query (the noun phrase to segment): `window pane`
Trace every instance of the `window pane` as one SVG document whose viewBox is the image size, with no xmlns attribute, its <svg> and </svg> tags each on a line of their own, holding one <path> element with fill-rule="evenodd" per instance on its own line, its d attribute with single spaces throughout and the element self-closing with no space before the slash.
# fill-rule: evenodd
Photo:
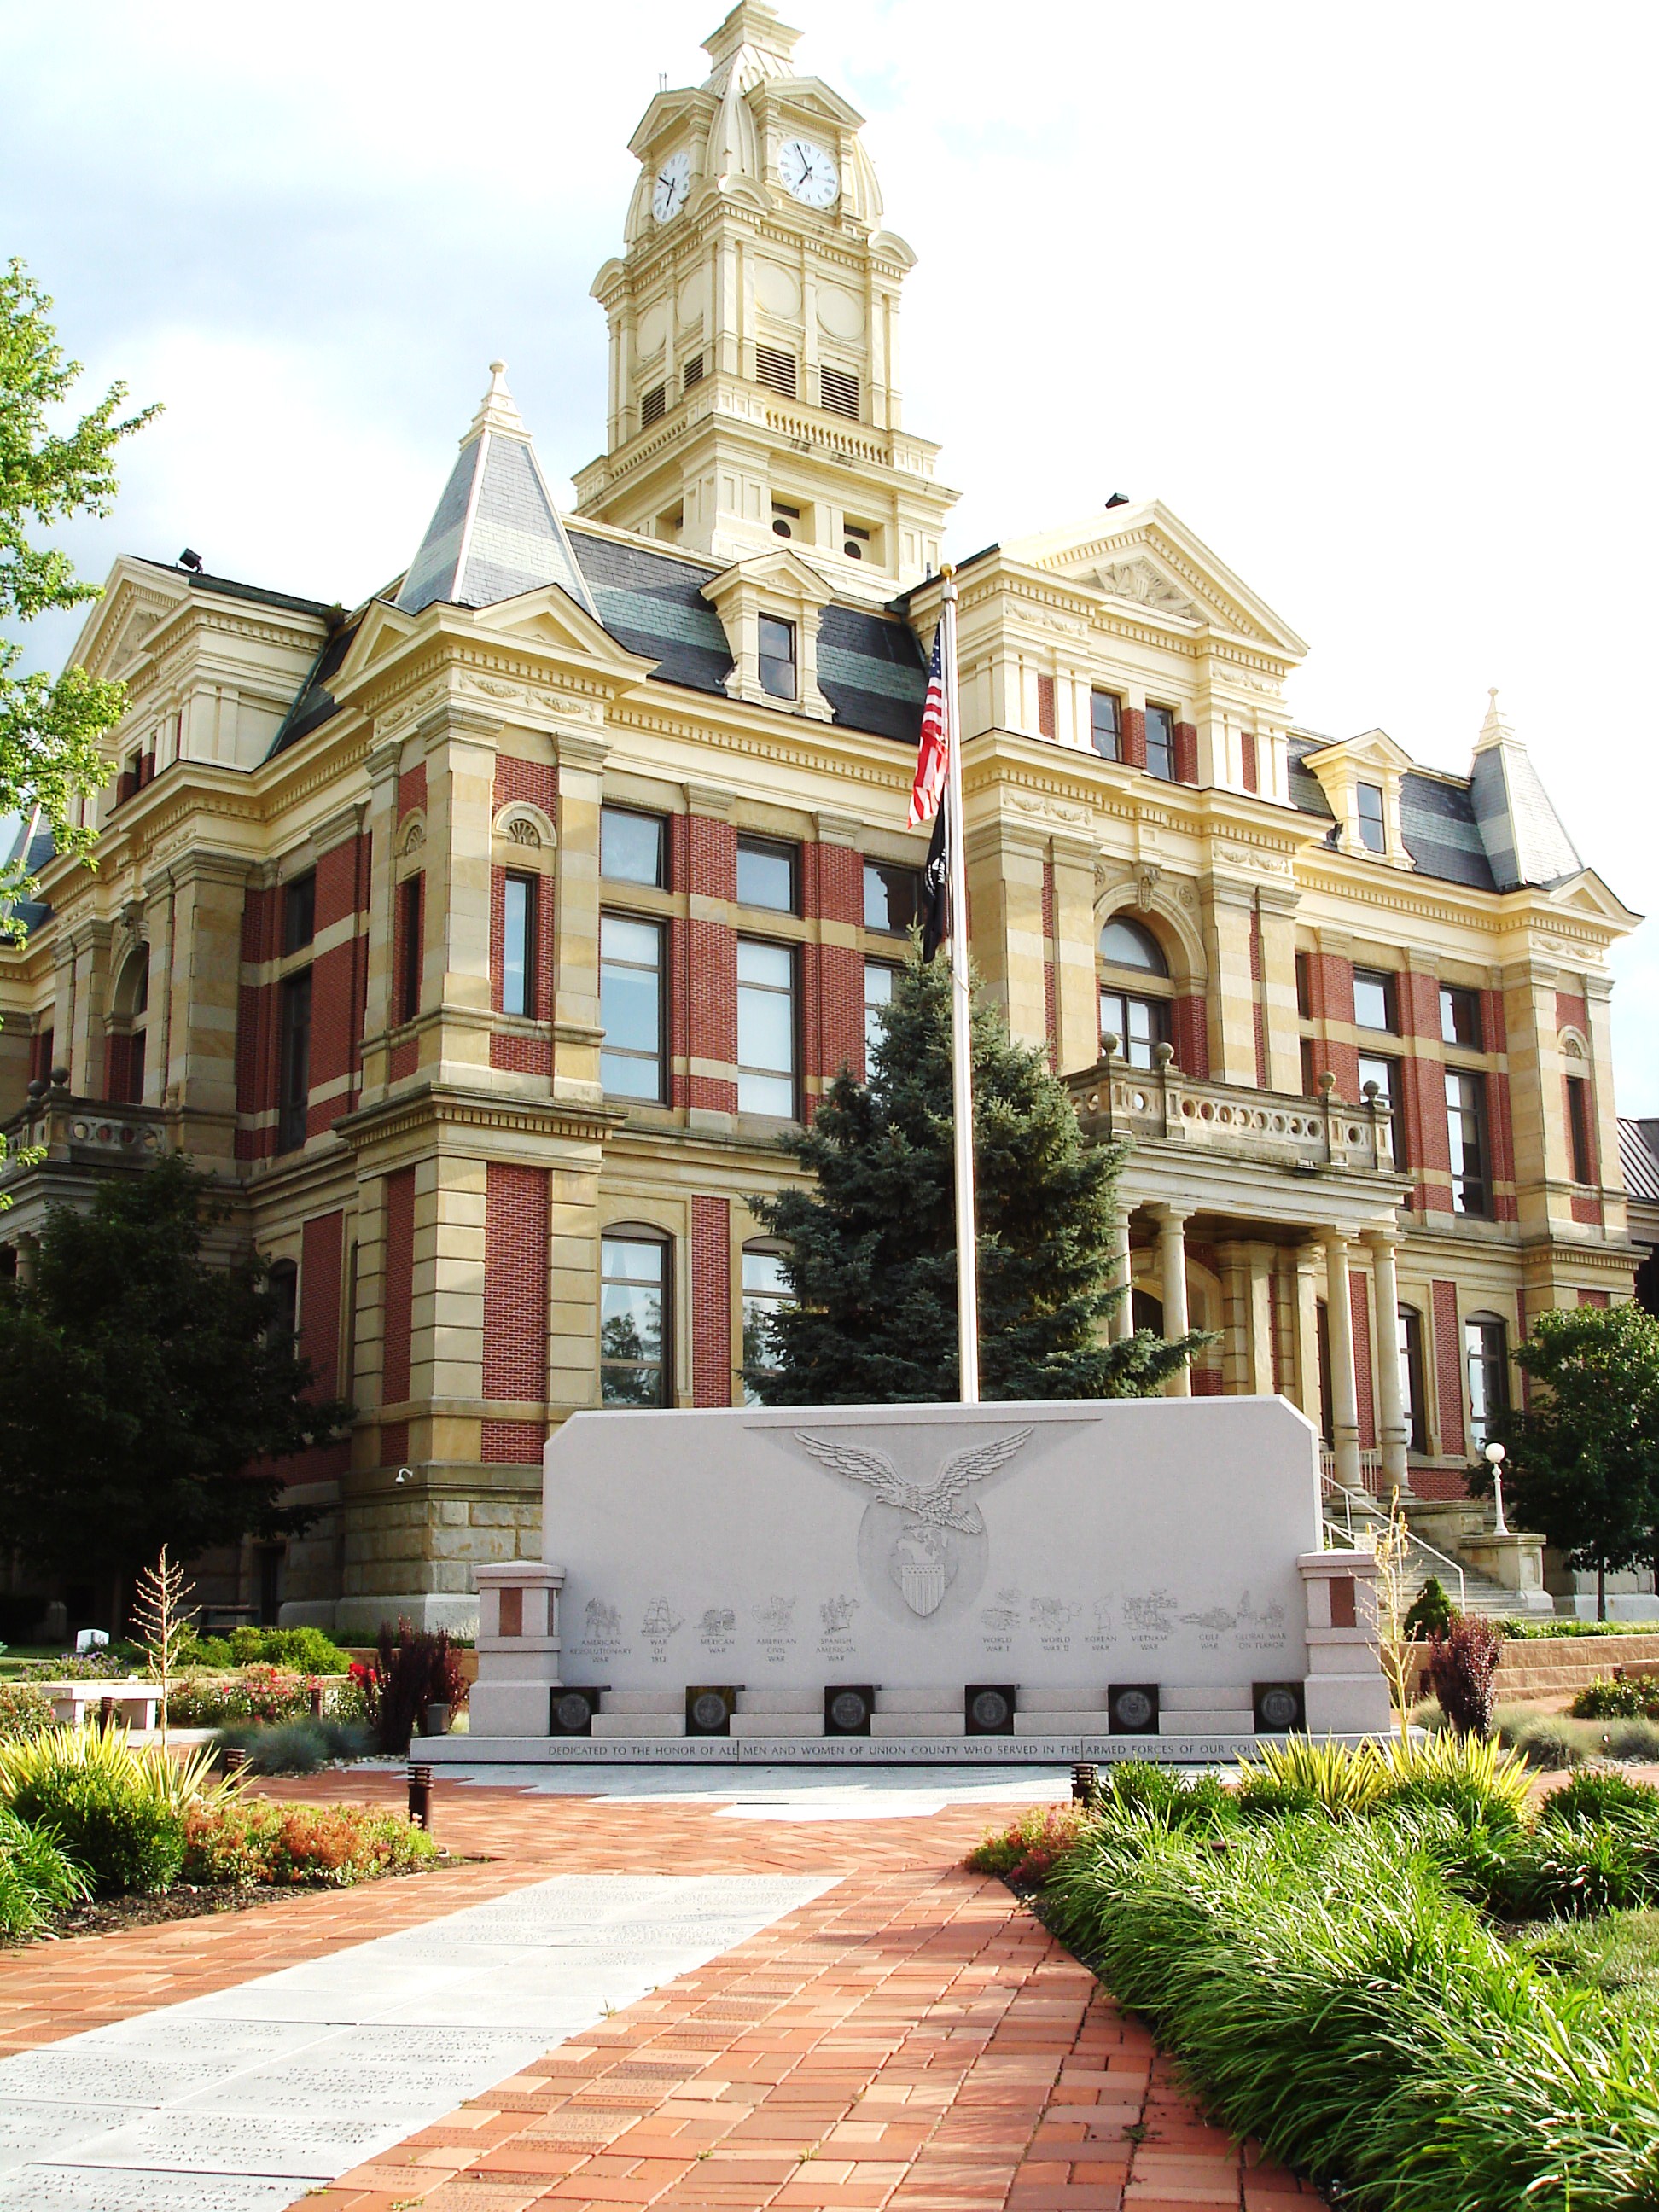
<svg viewBox="0 0 1659 2212">
<path fill-rule="evenodd" d="M 1099 945 L 1100 958 L 1110 964 L 1164 977 L 1169 972 L 1166 960 L 1154 936 L 1140 924 L 1119 916 L 1109 921 L 1102 930 Z"/>
<path fill-rule="evenodd" d="M 793 954 L 788 947 L 739 939 L 737 950 L 738 985 L 738 1109 L 786 1118 L 795 1114 L 795 1036 Z"/>
<path fill-rule="evenodd" d="M 1099 690 L 1091 693 L 1091 736 L 1094 749 L 1103 757 L 1115 761 L 1121 759 L 1121 702 L 1116 695 Z"/>
<path fill-rule="evenodd" d="M 1506 1333 L 1500 1319 L 1473 1316 L 1464 1322 L 1472 1442 L 1476 1451 L 1483 1450 L 1488 1437 L 1492 1417 L 1506 1410 L 1508 1400 Z"/>
<path fill-rule="evenodd" d="M 1168 1011 L 1163 1001 L 1149 1000 L 1104 990 L 1101 993 L 1101 1036 L 1115 1035 L 1119 1038 L 1118 1054 L 1131 1066 L 1149 1070 L 1155 1065 L 1155 1047 L 1168 1038 Z"/>
<path fill-rule="evenodd" d="M 1408 1448 L 1420 1455 L 1427 1451 L 1426 1410 L 1422 1354 L 1422 1332 L 1420 1315 L 1414 1309 L 1402 1305 L 1398 1308 L 1401 1404 L 1405 1413 Z"/>
<path fill-rule="evenodd" d="M 506 1013 L 527 1016 L 533 1012 L 532 987 L 533 879 L 511 872 L 505 878 L 503 902 L 503 945 L 502 1008 Z"/>
<path fill-rule="evenodd" d="M 882 1036 L 882 1010 L 891 1002 L 894 970 L 884 963 L 866 961 L 864 966 L 865 1042 L 867 1068 Z"/>
<path fill-rule="evenodd" d="M 601 1074 L 604 1089 L 622 1096 L 660 1103 L 663 1095 L 662 1061 L 661 926 L 606 914 L 601 917 L 601 1024 L 604 1032 Z"/>
<path fill-rule="evenodd" d="M 1385 972 L 1356 969 L 1354 973 L 1355 1020 L 1358 1026 L 1393 1032 L 1396 1030 L 1394 977 Z"/>
<path fill-rule="evenodd" d="M 1305 1020 L 1312 1018 L 1311 993 L 1311 957 L 1307 951 L 1297 951 L 1294 957 L 1294 969 L 1297 1011 L 1299 1018 Z"/>
<path fill-rule="evenodd" d="M 606 1405 L 655 1406 L 668 1402 L 665 1321 L 667 1245 L 641 1237 L 602 1238 L 600 1331 L 601 1396 Z"/>
<path fill-rule="evenodd" d="M 796 852 L 793 846 L 739 837 L 737 855 L 737 893 L 738 902 L 792 914 L 796 911 Z"/>
<path fill-rule="evenodd" d="M 908 931 L 917 916 L 921 884 L 919 871 L 897 864 L 866 860 L 864 866 L 864 924 L 867 929 L 899 933 Z"/>
<path fill-rule="evenodd" d="M 1477 1051 L 1482 1048 L 1480 994 L 1475 990 L 1442 986 L 1440 1001 L 1443 1041 Z"/>
<path fill-rule="evenodd" d="M 795 628 L 793 623 L 762 614 L 759 619 L 759 674 L 763 688 L 771 696 L 793 701 L 797 696 L 795 661 Z"/>
<path fill-rule="evenodd" d="M 1593 1157 L 1590 1136 L 1589 1086 L 1586 1078 L 1569 1077 L 1566 1086 L 1569 1110 L 1569 1129 L 1573 1181 L 1583 1186 L 1594 1182 Z"/>
<path fill-rule="evenodd" d="M 309 1087 L 309 1050 L 312 1005 L 312 971 L 308 969 L 283 982 L 281 998 L 279 1150 L 295 1149 L 305 1142 Z"/>
<path fill-rule="evenodd" d="M 665 884 L 665 823 L 662 818 L 606 805 L 601 812 L 601 874 L 607 878 L 632 882 L 660 888 Z"/>
<path fill-rule="evenodd" d="M 1480 1077 L 1449 1071 L 1445 1078 L 1448 1126 L 1455 1212 L 1483 1215 L 1489 1210 L 1484 1085 Z"/>
<path fill-rule="evenodd" d="M 1146 765 L 1148 771 L 1165 780 L 1172 780 L 1174 773 L 1173 742 L 1174 723 L 1173 709 L 1150 704 L 1146 708 Z"/>
<path fill-rule="evenodd" d="M 745 1369 L 771 1370 L 778 1364 L 770 1332 L 775 1315 L 793 1303 L 785 1280 L 783 1255 L 774 1252 L 745 1249 L 742 1255 L 742 1289 L 743 1363 Z M 759 1395 L 745 1379 L 743 1401 L 749 1405 L 760 1402 Z"/>
<path fill-rule="evenodd" d="M 283 900 L 283 953 L 291 953 L 313 942 L 314 935 L 315 876 L 313 871 L 295 879 L 286 887 Z"/>
<path fill-rule="evenodd" d="M 1358 822 L 1361 842 L 1367 850 L 1381 854 L 1386 848 L 1382 792 L 1380 787 L 1361 782 L 1356 786 Z"/>
</svg>

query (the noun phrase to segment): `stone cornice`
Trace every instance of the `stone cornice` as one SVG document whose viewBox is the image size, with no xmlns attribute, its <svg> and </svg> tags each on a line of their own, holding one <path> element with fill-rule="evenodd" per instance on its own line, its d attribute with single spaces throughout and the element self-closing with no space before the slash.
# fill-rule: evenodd
<svg viewBox="0 0 1659 2212">
<path fill-rule="evenodd" d="M 495 1130 L 514 1134 L 561 1138 L 587 1143 L 601 1143 L 622 1125 L 623 1115 L 606 1109 L 577 1109 L 558 1102 L 501 1097 L 428 1084 L 411 1092 L 358 1109 L 336 1121 L 333 1132 L 356 1152 L 383 1146 L 435 1123 L 451 1127 Z"/>
</svg>

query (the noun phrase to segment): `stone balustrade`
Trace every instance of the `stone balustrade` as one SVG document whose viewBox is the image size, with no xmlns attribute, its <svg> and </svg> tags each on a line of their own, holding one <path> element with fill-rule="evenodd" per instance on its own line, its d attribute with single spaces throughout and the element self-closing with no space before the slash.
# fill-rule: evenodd
<svg viewBox="0 0 1659 2212">
<path fill-rule="evenodd" d="M 1335 1168 L 1393 1174 L 1389 1107 L 1378 1097 L 1355 1106 L 1338 1101 L 1329 1087 L 1316 1099 L 1187 1077 L 1176 1069 L 1162 1047 L 1159 1065 L 1150 1070 L 1133 1067 L 1116 1055 L 1066 1079 L 1085 1133 L 1103 1139 L 1118 1137 L 1201 1146 L 1213 1154 L 1295 1170 Z"/>
</svg>

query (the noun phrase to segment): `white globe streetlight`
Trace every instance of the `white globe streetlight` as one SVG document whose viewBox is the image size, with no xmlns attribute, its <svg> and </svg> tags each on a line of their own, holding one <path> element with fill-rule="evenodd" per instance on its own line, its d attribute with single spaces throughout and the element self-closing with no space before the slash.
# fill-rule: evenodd
<svg viewBox="0 0 1659 2212">
<path fill-rule="evenodd" d="M 1505 1448 L 1502 1443 L 1493 1440 L 1484 1447 L 1484 1455 L 1492 1470 L 1495 1510 L 1494 1534 L 1509 1534 L 1504 1516 L 1501 1469 L 1505 1455 Z"/>
</svg>

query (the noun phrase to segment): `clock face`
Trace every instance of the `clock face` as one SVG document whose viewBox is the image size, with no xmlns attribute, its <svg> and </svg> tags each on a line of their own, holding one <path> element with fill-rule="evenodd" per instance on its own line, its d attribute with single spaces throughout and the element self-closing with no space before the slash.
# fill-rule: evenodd
<svg viewBox="0 0 1659 2212">
<path fill-rule="evenodd" d="M 690 176 L 690 154 L 683 148 L 671 155 L 661 165 L 653 181 L 652 204 L 653 216 L 659 223 L 667 222 L 683 207 L 688 196 Z"/>
<path fill-rule="evenodd" d="M 841 184 L 836 161 L 829 150 L 808 139 L 794 137 L 784 143 L 779 155 L 779 175 L 789 193 L 808 206 L 822 210 L 830 208 L 840 196 Z"/>
</svg>

